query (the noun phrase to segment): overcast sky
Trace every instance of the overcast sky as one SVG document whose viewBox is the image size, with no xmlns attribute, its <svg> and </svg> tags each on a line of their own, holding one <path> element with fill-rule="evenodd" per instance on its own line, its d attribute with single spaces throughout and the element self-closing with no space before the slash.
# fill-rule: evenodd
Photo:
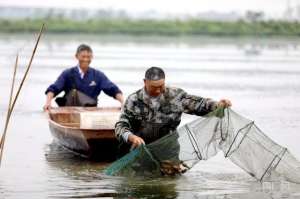
<svg viewBox="0 0 300 199">
<path fill-rule="evenodd" d="M 300 0 L 182 0 L 178 1 L 174 0 L 0 0 L 0 6 L 16 6 L 39 7 L 81 8 L 89 8 L 93 9 L 97 8 L 101 8 L 124 9 L 131 12 L 141 12 L 147 10 L 154 10 L 165 13 L 188 13 L 192 14 L 200 12 L 208 11 L 212 11 L 226 12 L 235 11 L 241 13 L 245 12 L 247 10 L 259 10 L 263 11 L 269 15 L 274 16 L 282 16 L 282 14 L 287 7 L 287 2 L 290 2 L 291 7 L 300 4 Z"/>
</svg>

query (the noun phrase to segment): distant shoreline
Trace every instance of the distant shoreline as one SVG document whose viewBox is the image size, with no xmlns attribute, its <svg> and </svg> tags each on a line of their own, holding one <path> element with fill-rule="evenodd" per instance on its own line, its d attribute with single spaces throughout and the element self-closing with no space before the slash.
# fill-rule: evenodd
<svg viewBox="0 0 300 199">
<path fill-rule="evenodd" d="M 300 37 L 300 22 L 273 21 L 249 22 L 241 20 L 234 22 L 207 21 L 195 19 L 185 20 L 186 21 L 176 20 L 143 20 L 121 19 L 97 19 L 93 20 L 79 21 L 61 18 L 56 18 L 54 19 L 38 19 L 8 20 L 0 19 L 0 33 L 36 32 L 44 21 L 46 24 L 46 31 L 49 33 L 62 33 L 69 34 L 76 33 L 119 34 L 139 36 L 155 35 L 170 36 L 218 36 L 222 37 L 231 36 L 260 36 L 264 37 L 273 36 L 285 36 Z"/>
</svg>

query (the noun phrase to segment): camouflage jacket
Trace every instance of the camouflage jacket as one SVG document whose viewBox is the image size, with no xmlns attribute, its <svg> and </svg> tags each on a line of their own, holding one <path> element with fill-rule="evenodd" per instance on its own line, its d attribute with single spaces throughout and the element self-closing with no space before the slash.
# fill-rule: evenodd
<svg viewBox="0 0 300 199">
<path fill-rule="evenodd" d="M 174 132 L 180 123 L 182 113 L 192 114 L 202 116 L 215 109 L 216 107 L 216 102 L 210 99 L 187 94 L 184 90 L 177 88 L 166 87 L 165 92 L 156 99 L 156 103 L 153 103 L 153 99 L 146 92 L 144 88 L 137 91 L 129 96 L 128 97 L 122 110 L 119 121 L 116 123 L 115 130 L 116 137 L 121 141 L 125 132 L 130 132 L 142 137 L 145 141 L 147 143 L 144 136 L 139 133 L 150 125 L 152 129 L 159 125 L 158 133 L 162 134 L 155 139 L 157 139 L 168 133 Z"/>
</svg>

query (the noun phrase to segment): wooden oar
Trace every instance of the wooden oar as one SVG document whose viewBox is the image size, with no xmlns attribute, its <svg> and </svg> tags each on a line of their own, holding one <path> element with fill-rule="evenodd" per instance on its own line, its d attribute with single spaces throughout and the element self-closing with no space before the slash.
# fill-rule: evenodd
<svg viewBox="0 0 300 199">
<path fill-rule="evenodd" d="M 9 104 L 8 112 L 6 120 L 4 132 L 1 139 L 0 147 L 1 152 L 0 153 L 0 165 L 1 167 L 1 163 L 3 152 L 4 146 L 6 134 L 7 129 L 11 114 L 14 108 L 15 104 L 20 92 L 25 81 L 30 68 L 36 51 L 38 45 L 42 34 L 44 29 L 45 24 L 43 24 L 38 35 L 38 37 L 34 48 L 28 65 L 22 80 L 19 86 L 12 104 L 10 103 Z M 11 100 L 9 101 L 11 102 Z M 12 91 L 11 92 L 12 94 Z"/>
</svg>

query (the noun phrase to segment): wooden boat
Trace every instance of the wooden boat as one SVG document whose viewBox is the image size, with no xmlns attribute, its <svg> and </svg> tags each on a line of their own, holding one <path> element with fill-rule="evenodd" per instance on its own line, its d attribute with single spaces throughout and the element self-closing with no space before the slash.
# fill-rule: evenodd
<svg viewBox="0 0 300 199">
<path fill-rule="evenodd" d="M 112 161 L 116 159 L 118 146 L 118 142 L 114 134 L 114 125 L 118 118 L 120 113 L 120 108 L 109 108 L 87 107 L 61 107 L 57 108 L 49 109 L 49 127 L 54 138 L 60 145 L 84 157 L 104 161 Z"/>
</svg>

